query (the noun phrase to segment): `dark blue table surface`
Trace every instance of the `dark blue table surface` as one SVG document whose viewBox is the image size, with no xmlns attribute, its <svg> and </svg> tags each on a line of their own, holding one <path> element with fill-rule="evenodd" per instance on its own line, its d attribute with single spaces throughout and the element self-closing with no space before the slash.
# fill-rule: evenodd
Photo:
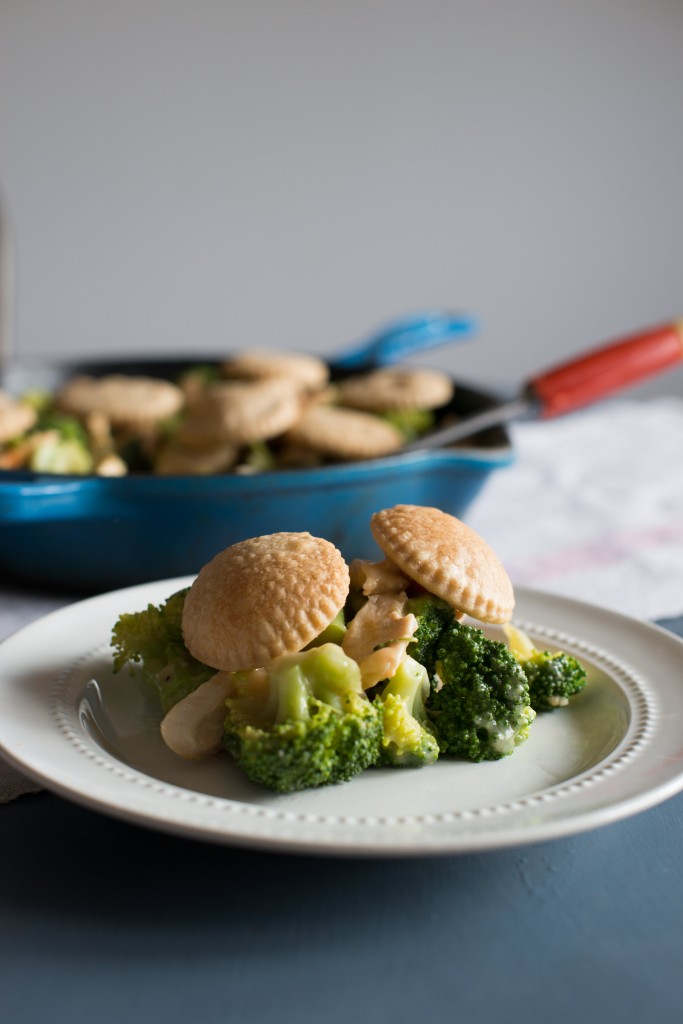
<svg viewBox="0 0 683 1024">
<path fill-rule="evenodd" d="M 22 798 L 0 809 L 0 1020 L 12 1024 L 53 1021 L 79 1022 L 252 1022 L 256 1024 L 441 1021 L 474 1024 L 571 1021 L 669 1024 L 683 1020 L 683 794 L 635 817 L 566 839 L 485 854 L 387 861 L 326 859 L 265 854 L 204 844 L 128 825 L 45 793 Z M 663 623 L 683 636 L 683 618 Z"/>
</svg>

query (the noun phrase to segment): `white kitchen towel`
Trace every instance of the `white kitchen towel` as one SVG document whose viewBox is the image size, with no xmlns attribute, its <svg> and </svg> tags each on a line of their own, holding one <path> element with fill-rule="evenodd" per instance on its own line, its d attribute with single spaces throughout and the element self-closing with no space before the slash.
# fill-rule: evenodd
<svg viewBox="0 0 683 1024">
<path fill-rule="evenodd" d="M 467 522 L 491 544 L 503 561 L 515 585 L 525 585 L 605 606 L 645 620 L 683 615 L 683 400 L 669 396 L 648 401 L 616 400 L 555 420 L 522 422 L 510 427 L 517 455 L 515 464 L 493 474 L 467 516 Z"/>
</svg>

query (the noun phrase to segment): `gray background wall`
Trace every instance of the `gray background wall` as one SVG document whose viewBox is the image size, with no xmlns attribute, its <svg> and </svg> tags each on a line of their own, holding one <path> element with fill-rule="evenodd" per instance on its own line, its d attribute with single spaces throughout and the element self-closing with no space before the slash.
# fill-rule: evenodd
<svg viewBox="0 0 683 1024">
<path fill-rule="evenodd" d="M 18 355 L 216 351 L 251 345 L 287 346 L 329 353 L 397 314 L 429 306 L 460 307 L 478 314 L 482 327 L 478 341 L 434 355 L 429 361 L 506 392 L 548 363 L 626 331 L 683 314 L 683 4 L 677 0 L 349 0 L 3 0 L 0 4 L 0 186 L 13 224 L 17 270 L 13 346 Z M 683 391 L 683 373 L 678 370 L 643 390 Z"/>
</svg>

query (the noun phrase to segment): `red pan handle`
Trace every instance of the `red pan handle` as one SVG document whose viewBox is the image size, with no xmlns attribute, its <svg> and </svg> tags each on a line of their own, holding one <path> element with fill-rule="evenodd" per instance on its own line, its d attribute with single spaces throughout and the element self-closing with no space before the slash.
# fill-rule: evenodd
<svg viewBox="0 0 683 1024">
<path fill-rule="evenodd" d="M 542 418 L 549 418 L 567 413 L 582 406 L 587 405 L 613 392 L 637 383 L 650 376 L 671 368 L 683 360 L 683 320 L 646 330 L 592 350 L 577 358 L 554 367 L 532 378 L 527 385 L 530 393 L 539 402 L 538 415 Z"/>
</svg>

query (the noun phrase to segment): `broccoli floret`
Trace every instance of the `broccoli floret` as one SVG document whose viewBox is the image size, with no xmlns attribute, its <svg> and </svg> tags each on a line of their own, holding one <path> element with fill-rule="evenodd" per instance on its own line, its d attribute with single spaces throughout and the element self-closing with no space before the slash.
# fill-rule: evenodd
<svg viewBox="0 0 683 1024">
<path fill-rule="evenodd" d="M 60 412 L 54 408 L 48 396 L 40 392 L 33 392 L 23 398 L 38 412 L 38 418 L 30 433 L 35 443 L 28 461 L 29 467 L 36 472 L 56 474 L 64 474 L 87 475 L 93 471 L 94 462 L 86 430 L 77 418 Z"/>
<path fill-rule="evenodd" d="M 528 735 L 535 713 L 530 705 L 528 682 L 524 671 L 504 643 L 488 638 L 481 629 L 461 624 L 449 604 L 426 594 L 409 600 L 408 609 L 418 619 L 418 627 L 408 650 L 409 655 L 426 667 L 430 679 L 431 691 L 426 701 L 427 712 L 439 745 L 440 754 L 461 757 L 475 761 L 498 759 L 511 753 Z"/>
<path fill-rule="evenodd" d="M 80 420 L 74 416 L 63 413 L 46 404 L 40 411 L 36 429 L 40 431 L 53 431 L 57 433 L 62 441 L 72 441 L 87 449 L 88 445 L 88 434 Z"/>
<path fill-rule="evenodd" d="M 347 781 L 374 764 L 378 760 L 382 729 L 381 714 L 363 692 L 358 665 L 346 656 L 337 644 L 329 643 L 304 652 L 283 655 L 273 660 L 263 669 L 234 674 L 236 694 L 227 699 L 224 746 L 233 756 L 239 768 L 255 783 L 281 793 L 290 792 Z"/>
<path fill-rule="evenodd" d="M 537 713 L 568 705 L 570 698 L 582 691 L 586 685 L 587 677 L 585 667 L 573 656 L 560 650 L 554 653 L 538 649 L 524 632 L 508 624 L 505 631 L 510 649 L 522 666 L 528 679 L 531 705 Z"/>
<path fill-rule="evenodd" d="M 429 678 L 426 668 L 409 656 L 404 656 L 394 676 L 382 686 L 381 692 L 372 701 L 382 711 L 383 733 L 379 763 L 390 767 L 420 767 L 433 764 L 438 759 L 439 747 L 427 717 L 425 702 L 430 690 Z"/>
<path fill-rule="evenodd" d="M 530 704 L 528 683 L 523 669 L 505 643 L 490 639 L 480 629 L 455 622 L 442 633 L 438 641 L 427 709 L 434 726 L 441 753 L 474 761 L 495 760 L 511 754 L 528 736 L 535 714 Z"/>
<path fill-rule="evenodd" d="M 411 408 L 400 410 L 392 410 L 382 413 L 382 417 L 398 429 L 401 433 L 406 443 L 414 440 L 430 430 L 435 424 L 435 415 L 431 410 Z"/>
<path fill-rule="evenodd" d="M 72 475 L 85 475 L 91 473 L 93 468 L 93 459 L 89 449 L 77 439 L 61 437 L 56 433 L 47 433 L 33 451 L 29 460 L 29 467 L 36 472 Z"/>
<path fill-rule="evenodd" d="M 457 622 L 453 609 L 445 602 L 431 595 L 426 594 L 407 600 L 406 612 L 415 615 L 418 625 L 407 653 L 426 668 L 431 679 L 435 669 L 436 654 L 440 638 L 445 631 Z"/>
<path fill-rule="evenodd" d="M 586 671 L 576 658 L 564 652 L 550 653 L 546 651 L 539 651 L 534 657 L 524 662 L 523 667 L 529 683 L 531 706 L 537 711 L 544 711 L 567 705 L 570 698 L 580 692 L 586 686 Z"/>
<path fill-rule="evenodd" d="M 43 416 L 52 410 L 54 405 L 53 396 L 49 390 L 38 388 L 28 390 L 22 394 L 21 399 L 22 403 L 29 405 L 35 410 L 39 417 Z"/>
<path fill-rule="evenodd" d="M 113 671 L 119 672 L 127 665 L 139 664 L 144 679 L 152 685 L 158 694 L 164 715 L 183 698 L 212 676 L 216 670 L 205 665 L 193 657 L 184 644 L 181 627 L 182 614 L 185 598 L 189 588 L 185 588 L 170 597 L 159 606 L 149 604 L 145 610 L 135 613 L 125 613 L 120 616 L 113 627 L 112 644 L 114 651 Z"/>
</svg>

